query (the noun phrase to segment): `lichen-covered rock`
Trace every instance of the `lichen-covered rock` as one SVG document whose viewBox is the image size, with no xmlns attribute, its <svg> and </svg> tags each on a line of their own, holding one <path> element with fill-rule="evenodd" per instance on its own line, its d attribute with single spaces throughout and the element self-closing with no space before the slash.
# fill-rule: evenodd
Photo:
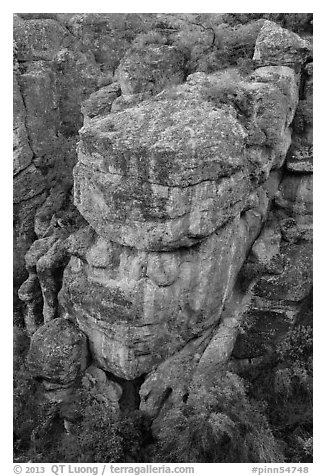
<svg viewBox="0 0 326 476">
<path fill-rule="evenodd" d="M 239 326 L 242 320 L 242 315 L 250 299 L 250 293 L 245 295 L 235 286 L 226 300 L 219 325 L 210 328 L 197 337 L 188 342 L 182 349 L 159 365 L 148 374 L 140 389 L 141 402 L 140 409 L 150 415 L 154 420 L 152 427 L 152 431 L 154 435 L 158 434 L 167 411 L 171 410 L 174 405 L 179 405 L 186 401 L 191 394 L 192 387 L 197 385 L 209 387 L 216 374 L 224 368 L 230 357 L 238 332 Z"/>
<path fill-rule="evenodd" d="M 298 99 L 298 79 L 294 71 L 286 67 L 261 68 L 244 86 L 251 97 L 249 118 L 264 135 L 263 144 L 247 145 L 247 131 L 232 105 L 217 104 L 207 96 L 207 90 L 219 84 L 222 76 L 199 73 L 190 76 L 185 84 L 159 94 L 122 111 L 95 117 L 82 128 L 78 155 L 79 162 L 75 168 L 75 203 L 82 214 L 98 234 L 85 255 L 86 262 L 73 256 L 65 272 L 59 300 L 66 312 L 88 336 L 93 357 L 100 367 L 123 378 L 133 379 L 152 370 L 155 366 L 180 350 L 192 339 L 217 326 L 226 301 L 232 291 L 238 273 L 266 215 L 269 202 L 275 195 L 281 175 L 270 170 L 284 160 L 289 144 L 290 126 Z"/>
<path fill-rule="evenodd" d="M 292 218 L 281 220 L 280 225 L 283 240 L 276 245 L 275 251 L 282 256 L 283 265 L 276 274 L 270 267 L 264 269 L 265 274 L 256 277 L 251 286 L 252 292 L 252 299 L 246 310 L 241 328 L 235 343 L 232 354 L 235 359 L 249 359 L 261 358 L 265 359 L 272 355 L 273 350 L 282 338 L 297 322 L 305 308 L 305 304 L 312 291 L 312 243 L 302 239 L 302 234 Z M 254 254 L 257 244 L 260 251 L 262 238 L 271 235 L 270 226 L 256 241 L 250 256 Z M 269 255 L 269 249 L 265 254 Z"/>
<path fill-rule="evenodd" d="M 83 102 L 81 109 L 84 116 L 84 123 L 87 123 L 87 118 L 91 118 L 107 114 L 111 111 L 112 103 L 118 98 L 121 93 L 120 87 L 118 83 L 113 83 L 113 84 L 106 86 L 91 94 L 87 100 Z"/>
<path fill-rule="evenodd" d="M 283 28 L 275 23 L 268 20 L 266 20 L 257 37 L 253 59 L 257 64 L 262 66 L 275 65 L 288 65 L 303 64 L 312 54 L 312 47 L 310 43 L 295 33 Z"/>
<path fill-rule="evenodd" d="M 60 188 L 63 196 L 61 202 L 52 207 L 54 214 L 57 205 L 61 206 L 69 201 L 69 191 L 73 186 L 72 169 L 76 161 L 76 142 L 78 129 L 82 126 L 81 102 L 95 89 L 102 73 L 90 51 L 81 51 L 79 42 L 64 25 L 67 19 L 46 15 L 27 17 L 14 16 L 14 50 L 15 56 L 14 67 L 15 71 L 14 86 L 14 233 L 15 252 L 14 262 L 14 281 L 19 286 L 26 277 L 23 261 L 23 256 L 35 238 L 34 227 L 34 218 L 47 197 L 47 207 Z M 40 234 L 47 223 L 39 226 L 40 222 L 37 217 L 36 231 Z M 44 221 L 50 223 L 51 216 Z M 55 187 L 55 194 L 50 190 Z"/>
<path fill-rule="evenodd" d="M 259 91 L 262 104 L 258 112 L 258 100 L 254 120 L 265 132 L 270 150 L 260 147 L 245 148 L 246 130 L 229 109 L 217 108 L 215 104 L 205 98 L 205 91 L 220 80 L 218 75 L 209 76 L 199 73 L 191 76 L 185 85 L 179 87 L 175 97 L 170 98 L 168 92 L 161 93 L 152 101 L 145 101 L 134 107 L 94 120 L 82 129 L 78 155 L 79 161 L 74 171 L 75 181 L 75 203 L 83 216 L 103 238 L 140 249 L 155 250 L 165 250 L 192 245 L 221 226 L 246 206 L 247 198 L 254 189 L 254 176 L 260 177 L 264 173 L 266 177 L 276 162 L 283 161 L 290 142 L 289 122 L 296 103 L 295 86 L 297 82 L 293 72 L 288 68 L 283 74 L 290 84 L 290 93 L 285 97 L 278 87 L 259 82 L 253 84 Z M 279 150 L 277 145 L 284 135 L 286 144 Z"/>
<path fill-rule="evenodd" d="M 104 76 L 110 77 L 118 66 L 121 59 L 129 48 L 134 38 L 141 32 L 148 29 L 146 24 L 151 14 L 125 13 L 79 13 L 77 14 L 57 14 L 60 21 L 63 21 L 67 28 L 78 40 L 81 51 L 90 51 L 94 56 L 97 63 L 101 65 Z"/>
<path fill-rule="evenodd" d="M 32 374 L 42 380 L 49 399 L 70 404 L 74 384 L 82 382 L 97 399 L 115 411 L 130 404 L 130 388 L 134 407 L 138 407 L 140 388 L 141 409 L 155 419 L 153 432 L 169 409 L 187 399 L 193 383 L 210 382 L 221 366 L 226 366 L 231 354 L 238 359 L 261 358 L 295 322 L 312 287 L 311 210 L 312 179 L 304 152 L 312 145 L 312 68 L 308 65 L 299 77 L 299 66 L 312 54 L 309 42 L 263 19 L 244 40 L 251 47 L 257 36 L 254 59 L 260 67 L 252 74 L 227 83 L 227 78 L 235 78 L 234 72 L 190 75 L 184 84 L 184 54 L 167 44 L 134 46 L 126 53 L 113 80 L 113 71 L 132 40 L 133 33 L 117 39 L 117 52 L 112 49 L 116 22 L 127 21 L 126 15 L 66 14 L 38 17 L 16 18 L 17 64 L 14 171 L 16 175 L 15 206 L 18 219 L 14 232 L 23 234 L 21 214 L 26 204 L 28 222 L 39 237 L 25 257 L 29 276 L 18 293 L 27 306 L 25 321 L 32 342 L 28 357 Z M 70 211 L 71 171 L 76 159 L 77 132 L 82 124 L 82 112 L 84 116 L 74 174 L 74 200 L 83 218 Z M 243 264 L 258 268 L 252 275 L 239 274 Z M 42 321 L 51 321 L 39 328 L 38 314 L 41 297 L 43 306 Z M 87 338 L 92 365 L 86 370 Z M 243 313 L 246 319 L 237 337 Z M 28 240 L 36 239 L 28 229 Z"/>
<path fill-rule="evenodd" d="M 140 409 L 148 414 L 151 418 L 156 419 L 156 425 L 151 428 L 155 431 L 155 427 L 159 427 L 160 421 L 156 417 L 162 418 L 165 412 L 169 410 L 173 405 L 182 401 L 187 395 L 194 371 L 197 366 L 201 356 L 211 337 L 211 331 L 206 331 L 202 336 L 194 339 L 185 345 L 183 349 L 168 358 L 153 370 L 146 378 L 140 389 L 140 396 L 141 398 Z"/>
<path fill-rule="evenodd" d="M 97 238 L 86 254 L 87 264 L 74 256 L 65 270 L 62 289 L 59 297 L 61 305 L 88 337 L 93 357 L 100 367 L 123 378 L 132 379 L 149 371 L 158 363 L 174 353 L 191 339 L 217 324 L 226 299 L 232 288 L 250 245 L 257 235 L 261 221 L 266 214 L 267 204 L 263 210 L 250 210 L 241 219 L 237 218 L 196 246 L 169 252 L 146 252 Z"/>
<path fill-rule="evenodd" d="M 87 341 L 85 335 L 70 321 L 66 319 L 58 318 L 43 326 L 36 331 L 32 338 L 27 358 L 29 369 L 33 376 L 47 381 L 54 384 L 67 385 L 73 384 L 76 380 L 86 368 L 87 350 Z"/>
<path fill-rule="evenodd" d="M 35 19 L 27 21 L 19 20 L 16 19 L 16 23 L 14 25 L 14 36 L 17 46 L 17 59 L 20 61 L 52 60 L 55 53 L 62 47 L 67 46 L 71 40 L 71 36 L 67 29 L 53 19 L 45 18 L 47 19 Z"/>
<path fill-rule="evenodd" d="M 53 215 L 51 223 L 43 237 L 35 241 L 25 255 L 26 266 L 29 276 L 19 289 L 18 293 L 21 300 L 27 303 L 27 313 L 25 316 L 25 322 L 31 335 L 36 329 L 40 321 L 48 322 L 57 317 L 58 305 L 57 297 L 61 284 L 61 274 L 72 253 L 83 258 L 85 254 L 84 247 L 87 247 L 92 237 L 92 232 L 88 233 L 89 229 L 81 226 L 85 224 L 78 213 L 77 216 L 67 214 L 61 218 L 57 218 Z M 40 319 L 39 310 L 33 301 L 38 301 L 38 293 L 41 288 L 43 305 L 42 319 Z"/>
<path fill-rule="evenodd" d="M 17 80 L 16 74 L 14 75 L 13 86 L 13 100 L 14 98 L 13 107 L 13 171 L 14 175 L 27 167 L 31 162 L 33 157 L 33 153 L 30 146 L 28 135 L 26 129 L 26 112 L 23 100 Z"/>
<path fill-rule="evenodd" d="M 184 64 L 185 60 L 183 54 L 175 46 L 159 45 L 155 44 L 151 45 L 147 45 L 141 49 L 132 47 L 122 60 L 116 72 L 115 76 L 121 87 L 123 95 L 129 95 L 141 93 L 147 91 L 154 95 L 158 93 L 164 89 L 180 83 L 184 80 L 185 75 L 184 70 Z"/>
<path fill-rule="evenodd" d="M 144 92 L 142 93 L 135 94 L 129 95 L 122 95 L 117 98 L 113 103 L 111 108 L 111 112 L 119 112 L 129 108 L 137 105 L 143 101 L 150 98 L 152 93 L 148 92 Z"/>
<path fill-rule="evenodd" d="M 82 120 L 81 105 L 86 98 L 97 89 L 97 85 L 99 80 L 103 75 L 93 56 L 88 51 L 84 52 L 75 49 L 74 43 L 69 48 L 65 48 L 58 51 L 53 59 L 52 64 L 53 73 L 55 77 L 56 87 L 56 93 L 58 100 L 58 106 L 60 121 L 58 128 L 59 132 L 65 137 L 70 137 L 78 134 L 78 130 L 82 127 Z"/>
<path fill-rule="evenodd" d="M 300 100 L 295 116 L 293 123 L 293 127 L 294 131 L 298 136 L 300 141 L 305 145 L 313 145 L 313 103 L 312 96 L 311 96 L 304 100 Z"/>
<path fill-rule="evenodd" d="M 291 131 L 290 124 L 292 123 L 299 100 L 299 76 L 290 68 L 286 66 L 270 66 L 257 68 L 251 77 L 253 81 L 247 87 L 252 103 L 252 108 L 250 118 L 250 123 L 253 124 L 263 137 L 260 142 L 261 146 L 273 147 L 274 159 L 273 167 L 278 168 L 282 166 L 291 143 Z M 248 141 L 253 142 L 250 136 Z"/>
<path fill-rule="evenodd" d="M 60 121 L 59 111 L 58 96 L 56 95 L 55 78 L 50 68 L 42 62 L 34 62 L 29 71 L 20 75 L 19 82 L 24 99 L 26 110 L 26 126 L 29 136 L 32 149 L 36 156 L 42 156 L 52 151 L 55 146 L 57 138 L 57 132 Z"/>
</svg>

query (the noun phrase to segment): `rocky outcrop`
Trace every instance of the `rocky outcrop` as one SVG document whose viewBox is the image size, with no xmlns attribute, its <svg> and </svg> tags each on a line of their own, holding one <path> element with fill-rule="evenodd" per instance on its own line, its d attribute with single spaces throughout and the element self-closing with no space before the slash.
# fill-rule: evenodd
<svg viewBox="0 0 326 476">
<path fill-rule="evenodd" d="M 285 333 L 297 323 L 312 293 L 312 188 L 313 184 L 312 117 L 312 63 L 308 63 L 304 69 L 300 98 L 293 123 L 292 143 L 286 158 L 285 166 L 286 170 L 275 197 L 275 208 L 258 239 L 253 246 L 245 266 L 242 271 L 248 280 L 257 279 L 253 289 L 253 297 L 244 317 L 243 331 L 239 334 L 233 350 L 233 363 L 237 366 L 239 362 L 258 360 L 258 365 L 267 358 L 274 346 L 281 340 Z"/>
<path fill-rule="evenodd" d="M 273 22 L 266 20 L 259 33 L 256 43 L 253 59 L 255 61 L 261 66 L 274 65 L 302 65 L 312 54 L 312 46 L 307 40 L 303 39 L 298 35 L 286 29 L 285 29 Z"/>
<path fill-rule="evenodd" d="M 207 385 L 215 373 L 230 360 L 264 359 L 286 331 L 294 325 L 312 289 L 312 173 L 311 65 L 299 70 L 312 51 L 308 42 L 268 21 L 258 25 L 254 59 L 259 67 L 250 75 L 240 77 L 238 71 L 209 74 L 199 72 L 184 78 L 184 56 L 173 46 L 152 44 L 127 50 L 115 74 L 116 83 L 106 83 L 110 70 L 105 44 L 99 44 L 98 58 L 83 49 L 97 36 L 92 33 L 91 21 L 82 15 L 73 15 L 68 18 L 47 19 L 42 35 L 46 48 L 39 52 L 37 42 L 19 54 L 35 58 L 20 74 L 18 83 L 24 98 L 17 101 L 17 180 L 30 184 L 27 201 L 42 195 L 42 207 L 34 211 L 37 239 L 26 255 L 28 278 L 20 289 L 20 298 L 27 303 L 26 325 L 32 338 L 30 357 L 34 375 L 46 381 L 48 391 L 72 386 L 86 367 L 81 363 L 85 336 L 88 341 L 91 365 L 84 375 L 84 384 L 97 399 L 116 411 L 130 391 L 135 409 L 138 405 L 155 420 L 158 429 L 165 412 L 175 404 L 187 400 L 192 384 Z M 80 109 L 85 117 L 77 148 L 78 160 L 74 168 L 74 209 L 71 203 L 70 188 L 55 187 L 45 164 L 52 164 L 58 147 L 67 150 L 81 122 Z M 76 328 L 83 338 L 69 343 L 68 363 L 72 373 L 54 378 L 67 370 L 61 360 L 65 347 L 65 336 L 62 348 L 53 339 L 54 365 L 47 351 L 38 342 L 55 331 L 66 336 L 65 325 L 74 334 Z M 39 98 L 48 105 L 44 112 L 35 99 L 42 82 L 44 86 Z M 76 79 L 73 97 L 68 98 L 68 87 Z M 25 198 L 20 187 L 16 193 L 18 204 Z M 54 42 L 49 41 L 56 27 L 59 35 Z M 44 181 L 32 182 L 39 171 Z M 67 151 L 70 170 L 74 161 Z"/>
<path fill-rule="evenodd" d="M 63 270 L 72 254 L 82 257 L 85 253 L 85 248 L 89 243 L 92 237 L 93 233 L 88 227 L 82 227 L 83 223 L 78 214 L 69 222 L 64 223 L 61 219 L 53 221 L 45 234 L 46 236 L 35 241 L 25 256 L 26 266 L 29 276 L 19 289 L 18 293 L 21 300 L 26 303 L 27 307 L 25 318 L 25 323 L 28 333 L 32 336 L 37 328 L 37 324 L 43 321 L 47 323 L 58 316 L 58 302 L 57 297 L 61 286 Z M 39 305 L 40 297 L 42 297 L 43 308 L 40 316 Z"/>
<path fill-rule="evenodd" d="M 264 212 L 257 209 L 243 219 L 236 219 L 219 232 L 212 235 L 197 246 L 172 252 L 154 253 L 129 248 L 98 238 L 88 252 L 85 265 L 79 258 L 72 258 L 65 271 L 63 288 L 60 294 L 61 302 L 70 317 L 74 317 L 79 326 L 88 336 L 92 353 L 96 362 L 104 369 L 126 379 L 132 379 L 150 371 L 156 364 L 174 353 L 191 339 L 217 323 L 227 295 L 232 287 L 250 244 L 258 232 Z"/>
<path fill-rule="evenodd" d="M 204 99 L 205 91 L 218 83 L 219 78 L 198 73 L 190 76 L 186 84 L 177 89 L 175 98 L 171 99 L 168 92 L 158 95 L 154 101 L 144 101 L 140 105 L 89 123 L 80 132 L 82 140 L 79 146 L 79 161 L 74 171 L 75 179 L 75 203 L 82 214 L 100 236 L 124 245 L 146 250 L 167 250 L 194 244 L 237 215 L 246 205 L 249 195 L 255 188 L 254 182 L 285 158 L 290 142 L 288 125 L 293 117 L 297 101 L 297 81 L 291 70 L 281 69 L 277 76 L 288 80 L 290 92 L 286 96 L 274 85 L 266 84 L 269 78 L 271 82 L 275 76 L 266 72 L 264 82 L 257 81 L 248 84 L 248 94 L 257 93 L 261 111 L 254 111 L 252 121 L 257 129 L 263 131 L 264 137 L 263 145 L 268 145 L 270 149 L 254 147 L 246 149 L 244 140 L 249 134 L 232 112 L 216 108 L 212 102 Z M 284 144 L 279 145 L 279 141 L 284 135 Z M 277 115 L 272 112 L 277 108 Z"/>
<path fill-rule="evenodd" d="M 49 397 L 54 400 L 63 398 L 77 382 L 80 377 L 87 366 L 87 344 L 85 335 L 72 323 L 68 320 L 59 318 L 52 321 L 39 328 L 32 337 L 27 359 L 29 369 L 32 375 L 42 380 Z"/>
<path fill-rule="evenodd" d="M 148 90 L 153 96 L 164 89 L 183 82 L 184 78 L 184 66 L 185 60 L 183 54 L 175 46 L 161 45 L 153 44 L 155 45 L 147 45 L 143 48 L 132 48 L 125 56 L 121 62 L 116 72 L 116 79 L 119 83 L 123 94 L 126 95 L 138 94 Z"/>
<path fill-rule="evenodd" d="M 175 88 L 171 98 L 168 90 L 125 110 L 95 117 L 86 124 L 80 132 L 81 140 L 78 151 L 78 163 L 74 170 L 75 184 L 75 205 L 95 230 L 97 235 L 86 254 L 86 261 L 73 257 L 65 270 L 60 301 L 66 312 L 88 336 L 92 354 L 97 365 L 109 372 L 130 380 L 148 372 L 180 351 L 190 341 L 207 333 L 212 337 L 219 324 L 224 307 L 231 294 L 241 267 L 252 244 L 259 232 L 280 179 L 271 170 L 283 164 L 290 141 L 290 126 L 298 101 L 298 77 L 290 68 L 282 67 L 259 68 L 253 77 L 241 86 L 248 96 L 247 119 L 243 120 L 231 104 L 224 107 L 207 98 L 207 90 L 219 84 L 221 76 L 199 73 L 189 76 L 186 83 Z M 261 132 L 262 139 L 257 144 L 247 139 L 252 128 Z"/>
<path fill-rule="evenodd" d="M 15 290 L 26 278 L 24 256 L 35 239 L 35 233 L 41 239 L 38 223 L 34 224 L 34 220 L 47 199 L 46 213 L 42 215 L 43 229 L 49 227 L 53 214 L 59 211 L 63 212 L 66 206 L 71 207 L 69 193 L 73 185 L 72 170 L 76 162 L 76 145 L 79 129 L 82 125 L 81 103 L 100 87 L 112 82 L 113 72 L 132 40 L 144 27 L 142 18 L 136 15 L 123 14 L 119 15 L 33 14 L 14 15 L 14 63 L 15 68 L 14 89 L 14 161 L 13 165 L 14 181 L 14 280 Z M 112 53 L 112 44 L 115 43 L 114 59 Z M 61 194 L 60 201 L 52 198 Z M 52 214 L 48 212 L 50 201 Z"/>
</svg>

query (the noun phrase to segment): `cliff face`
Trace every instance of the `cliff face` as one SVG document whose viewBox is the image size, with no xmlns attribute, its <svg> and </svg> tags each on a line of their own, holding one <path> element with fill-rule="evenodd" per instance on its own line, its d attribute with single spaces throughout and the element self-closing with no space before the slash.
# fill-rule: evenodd
<svg viewBox="0 0 326 476">
<path fill-rule="evenodd" d="M 241 76 L 236 68 L 210 74 L 198 72 L 185 77 L 183 55 L 174 46 L 151 44 L 134 53 L 128 51 L 116 71 L 115 83 L 98 87 L 109 69 L 95 62 L 93 53 L 83 49 L 90 27 L 83 26 L 83 36 L 76 36 L 78 21 L 72 16 L 68 29 L 56 20 L 18 20 L 17 32 L 20 67 L 15 98 L 16 140 L 14 166 L 17 207 L 17 258 L 20 268 L 22 256 L 34 241 L 25 257 L 29 276 L 18 293 L 27 305 L 25 321 L 32 339 L 30 359 L 34 375 L 51 382 L 55 373 L 47 354 L 42 364 L 35 365 L 36 348 L 47 346 L 47 340 L 71 332 L 69 358 L 75 360 L 75 381 L 84 371 L 84 343 L 79 332 L 86 334 L 95 377 L 101 370 L 123 381 L 140 381 L 140 408 L 159 421 L 166 408 L 183 399 L 194 382 L 207 383 L 222 365 L 236 368 L 255 358 L 264 358 L 271 348 L 298 319 L 312 289 L 312 80 L 311 46 L 307 41 L 269 21 L 263 22 L 256 41 L 254 56 L 255 68 L 250 75 Z M 68 198 L 70 174 L 74 164 L 74 209 Z M 80 105 L 83 100 L 84 125 L 79 132 L 76 163 L 72 146 L 77 140 L 77 131 L 81 126 Z M 52 353 L 59 362 L 64 354 L 58 343 Z M 73 380 L 70 374 L 60 378 L 69 387 Z M 52 215 L 62 209 L 68 211 L 56 220 Z M 115 406 L 122 392 L 115 389 Z M 43 317 L 47 324 L 37 330 Z M 68 186 L 58 189 L 61 179 Z M 32 28 L 36 21 L 42 29 Z M 21 230 L 28 230 L 22 239 Z"/>
<path fill-rule="evenodd" d="M 112 83 L 112 74 L 133 38 L 145 27 L 140 16 L 124 14 L 118 15 L 26 14 L 14 15 L 14 230 L 14 285 L 17 289 L 27 276 L 24 261 L 24 256 L 35 239 L 44 236 L 54 214 L 72 208 L 71 190 L 73 183 L 72 170 L 76 162 L 76 145 L 78 138 L 78 131 L 84 123 L 80 105 L 94 91 L 103 85 Z"/>
</svg>

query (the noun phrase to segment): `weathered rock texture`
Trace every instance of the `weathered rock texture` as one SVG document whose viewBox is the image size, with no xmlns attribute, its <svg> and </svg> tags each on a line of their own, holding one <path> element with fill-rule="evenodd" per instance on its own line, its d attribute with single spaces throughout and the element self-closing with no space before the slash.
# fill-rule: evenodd
<svg viewBox="0 0 326 476">
<path fill-rule="evenodd" d="M 304 63 L 312 54 L 312 48 L 309 42 L 301 38 L 296 34 L 268 20 L 266 20 L 259 33 L 256 43 L 253 59 L 260 65 L 295 65 Z"/>
<path fill-rule="evenodd" d="M 140 385 L 140 407 L 159 423 L 164 413 L 175 403 L 185 399 L 193 383 L 204 385 L 212 380 L 212 375 L 232 358 L 232 362 L 265 358 L 271 348 L 296 321 L 311 292 L 312 284 L 312 65 L 305 63 L 312 53 L 309 42 L 267 20 L 260 26 L 253 57 L 259 67 L 250 75 L 238 80 L 233 93 L 225 94 L 235 73 L 191 74 L 184 82 L 183 55 L 176 48 L 163 44 L 127 51 L 115 74 L 116 83 L 92 87 L 94 75 L 103 79 L 109 70 L 109 54 L 104 41 L 99 47 L 100 65 L 83 48 L 93 42 L 92 18 L 79 15 L 59 20 L 23 20 L 44 23 L 34 40 L 32 28 L 26 30 L 20 43 L 28 46 L 19 53 L 28 66 L 17 81 L 27 98 L 17 101 L 17 158 L 14 163 L 18 179 L 30 184 L 38 169 L 47 184 L 48 176 L 43 167 L 47 156 L 54 157 L 59 133 L 66 138 L 81 122 L 79 105 L 82 97 L 89 96 L 83 103 L 84 125 L 80 131 L 77 163 L 74 169 L 74 203 L 81 215 L 65 199 L 65 192 L 53 187 L 46 201 L 41 180 L 29 185 L 28 201 L 40 196 L 45 204 L 35 217 L 35 230 L 38 238 L 25 256 L 29 277 L 20 289 L 20 296 L 27 304 L 26 324 L 32 337 L 31 355 L 37 355 L 36 345 L 51 329 L 64 323 L 87 336 L 92 364 L 84 378 L 84 384 L 106 404 L 114 408 L 121 404 L 127 387 L 138 391 Z M 83 69 L 87 53 L 92 58 L 83 74 L 89 79 L 76 83 L 73 97 L 68 100 L 65 94 L 79 67 Z M 51 355 L 47 355 L 34 374 L 51 382 L 52 376 L 43 369 Z M 34 99 L 41 83 L 46 107 L 44 113 Z M 71 350 L 71 369 L 82 369 L 74 346 Z M 37 313 L 41 302 L 43 306 L 43 320 L 48 323 L 36 331 L 40 323 Z M 60 66 L 55 75 L 48 62 L 54 55 Z M 24 197 L 19 187 L 16 198 L 20 206 Z M 48 130 L 47 136 L 38 137 L 40 126 Z"/>
<path fill-rule="evenodd" d="M 290 131 L 288 127 L 293 118 L 298 99 L 298 88 L 296 76 L 290 68 L 273 68 L 262 72 L 258 80 L 248 84 L 248 92 L 253 98 L 251 123 L 263 136 L 260 146 L 245 147 L 248 133 L 233 111 L 217 108 L 212 101 L 205 99 L 205 91 L 218 83 L 219 78 L 198 73 L 189 77 L 186 84 L 179 87 L 174 91 L 175 97 L 169 97 L 169 92 L 160 93 L 155 99 L 142 102 L 138 106 L 91 121 L 80 132 L 79 161 L 74 171 L 75 179 L 75 203 L 84 217 L 103 238 L 143 250 L 168 250 L 191 245 L 209 235 L 245 208 L 263 174 L 268 175 L 271 168 L 283 161 L 290 143 Z M 284 92 L 278 88 L 277 79 L 286 81 L 288 89 Z M 256 105 L 259 100 L 259 112 Z"/>
<path fill-rule="evenodd" d="M 110 84 L 115 70 L 134 37 L 147 26 L 140 15 L 132 14 L 103 15 L 97 14 L 22 14 L 14 16 L 14 158 L 13 166 L 14 180 L 14 285 L 16 290 L 26 277 L 24 256 L 37 236 L 42 237 L 38 224 L 34 224 L 35 216 L 40 214 L 43 222 L 42 230 L 47 229 L 50 224 L 53 214 L 59 211 L 63 212 L 69 204 L 69 192 L 73 186 L 72 169 L 76 162 L 76 146 L 79 129 L 82 125 L 81 103 L 100 87 Z M 51 207 L 47 206 L 40 212 L 41 207 L 49 197 Z M 53 195 L 62 194 L 60 200 L 54 200 Z"/>
<path fill-rule="evenodd" d="M 76 383 L 87 366 L 87 345 L 86 336 L 72 323 L 66 319 L 58 318 L 39 328 L 32 337 L 27 359 L 29 369 L 32 375 L 42 380 L 45 388 L 50 396 L 54 400 L 62 400 L 67 393 L 70 393 L 71 389 Z"/>
<path fill-rule="evenodd" d="M 121 62 L 116 72 L 116 78 L 121 86 L 122 93 L 125 95 L 137 94 L 148 90 L 152 94 L 156 94 L 165 88 L 181 83 L 184 79 L 184 56 L 176 47 L 165 45 L 149 45 L 145 48 L 141 49 L 131 49 Z"/>
</svg>

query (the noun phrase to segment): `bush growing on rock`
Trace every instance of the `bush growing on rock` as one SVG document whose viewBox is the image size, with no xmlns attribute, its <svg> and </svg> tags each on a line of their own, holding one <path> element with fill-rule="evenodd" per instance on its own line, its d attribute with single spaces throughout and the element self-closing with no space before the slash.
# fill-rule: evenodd
<svg viewBox="0 0 326 476">
<path fill-rule="evenodd" d="M 299 325 L 289 331 L 279 343 L 276 348 L 271 361 L 259 368 L 247 371 L 242 375 L 246 380 L 250 381 L 249 394 L 258 401 L 265 402 L 265 414 L 276 437 L 282 444 L 286 462 L 312 462 L 312 419 L 313 415 L 312 398 L 312 329 L 310 325 Z"/>
<path fill-rule="evenodd" d="M 85 403 L 83 410 L 83 418 L 81 423 L 76 432 L 77 436 L 79 455 L 77 455 L 77 462 L 81 455 L 88 461 L 93 462 L 119 462 L 123 456 L 122 437 L 118 434 L 116 425 L 114 421 L 114 417 L 109 409 L 94 399 Z"/>
<path fill-rule="evenodd" d="M 266 19 L 275 22 L 279 24 L 283 27 L 291 30 L 297 33 L 312 33 L 312 27 L 313 13 L 232 13 L 223 15 L 223 20 L 231 26 L 236 26 L 240 24 L 244 25 L 249 24 L 254 21 L 260 19 Z"/>
<path fill-rule="evenodd" d="M 13 419 L 14 441 L 14 457 L 26 462 L 32 460 L 33 462 L 48 461 L 49 452 L 54 445 L 54 435 L 56 431 L 56 424 L 57 408 L 47 401 L 41 396 L 38 382 L 32 378 L 23 360 L 18 368 L 18 365 L 14 371 L 13 402 Z"/>
<path fill-rule="evenodd" d="M 155 457 L 156 461 L 172 462 L 209 463 L 254 462 L 277 462 L 282 461 L 283 455 L 263 413 L 263 407 L 248 399 L 243 382 L 237 375 L 227 372 L 223 376 L 221 374 L 209 390 L 199 386 L 190 395 L 187 402 L 169 411 L 163 421 L 161 431 L 159 435 L 158 449 Z"/>
<path fill-rule="evenodd" d="M 247 99 L 246 90 L 242 81 L 242 78 L 239 73 L 235 70 L 228 70 L 221 74 L 218 81 L 205 89 L 204 94 L 205 98 L 211 101 L 217 105 L 230 103 L 236 105 L 238 109 L 245 111 Z"/>
</svg>

